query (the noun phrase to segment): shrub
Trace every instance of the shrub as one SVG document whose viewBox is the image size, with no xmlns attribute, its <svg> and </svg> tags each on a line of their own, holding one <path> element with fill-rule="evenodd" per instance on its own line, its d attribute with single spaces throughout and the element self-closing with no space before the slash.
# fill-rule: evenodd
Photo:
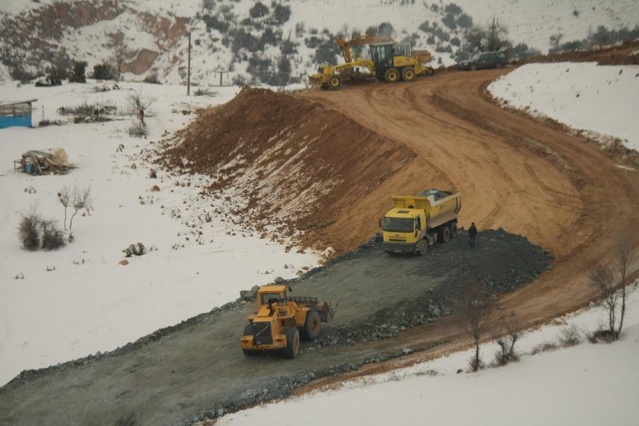
<svg viewBox="0 0 639 426">
<path fill-rule="evenodd" d="M 282 25 L 288 21 L 290 17 L 291 13 L 289 6 L 284 6 L 278 3 L 273 10 L 273 18 L 276 24 Z"/>
<path fill-rule="evenodd" d="M 55 222 L 50 220 L 46 221 L 44 220 L 40 222 L 42 234 L 42 248 L 46 250 L 54 250 L 64 246 L 66 244 L 63 231 L 57 227 Z"/>
<path fill-rule="evenodd" d="M 99 64 L 94 66 L 93 78 L 99 80 L 110 80 L 114 78 L 113 68 L 107 63 L 102 63 L 104 64 Z"/>
<path fill-rule="evenodd" d="M 30 251 L 35 251 L 41 248 L 47 250 L 53 250 L 61 247 L 66 244 L 63 231 L 58 227 L 55 221 L 51 220 L 43 220 L 33 206 L 27 213 L 22 214 L 22 218 L 19 225 L 18 232 L 19 239 L 22 243 L 24 248 Z"/>
<path fill-rule="evenodd" d="M 253 18 L 259 18 L 268 15 L 269 11 L 268 7 L 260 2 L 259 0 L 253 7 L 249 9 L 249 15 Z"/>
<path fill-rule="evenodd" d="M 141 122 L 134 122 L 128 129 L 128 134 L 131 136 L 135 137 L 146 138 L 148 135 L 148 130 L 146 126 Z"/>
<path fill-rule="evenodd" d="M 146 253 L 146 249 L 144 245 L 144 244 L 138 242 L 137 244 L 131 244 L 125 249 L 122 251 L 124 252 L 126 257 L 130 257 L 134 255 L 138 256 L 142 256 Z"/>
<path fill-rule="evenodd" d="M 581 333 L 576 325 L 573 324 L 569 326 L 562 329 L 559 336 L 559 342 L 562 347 L 568 347 L 578 345 L 581 341 Z"/>
<path fill-rule="evenodd" d="M 86 61 L 78 61 L 74 62 L 73 69 L 72 73 L 68 77 L 69 82 L 86 83 L 86 79 L 85 74 L 87 65 L 88 65 Z"/>
<path fill-rule="evenodd" d="M 40 246 L 40 236 L 38 230 L 41 220 L 39 216 L 33 208 L 27 213 L 22 214 L 22 218 L 19 225 L 18 232 L 19 239 L 22 243 L 24 248 L 30 251 L 38 250 Z"/>
</svg>

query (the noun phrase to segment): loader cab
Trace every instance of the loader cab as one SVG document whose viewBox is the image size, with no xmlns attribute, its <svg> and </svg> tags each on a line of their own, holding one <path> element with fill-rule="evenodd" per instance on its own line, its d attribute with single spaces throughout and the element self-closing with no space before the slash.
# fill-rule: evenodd
<svg viewBox="0 0 639 426">
<path fill-rule="evenodd" d="M 268 306 L 274 301 L 287 300 L 287 286 L 281 285 L 267 285 L 262 287 L 258 291 L 258 302 L 259 306 Z"/>
<path fill-rule="evenodd" d="M 383 43 L 375 43 L 370 45 L 371 55 L 375 68 L 377 78 L 383 80 L 387 69 L 394 67 L 394 49 L 395 43 L 391 42 L 385 42 Z"/>
</svg>

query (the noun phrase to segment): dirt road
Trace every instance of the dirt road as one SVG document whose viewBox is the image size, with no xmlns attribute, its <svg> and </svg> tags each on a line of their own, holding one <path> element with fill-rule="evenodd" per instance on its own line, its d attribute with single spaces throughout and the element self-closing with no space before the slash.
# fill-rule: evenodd
<svg viewBox="0 0 639 426">
<path fill-rule="evenodd" d="M 639 240 L 639 172 L 634 168 L 624 168 L 596 145 L 523 116 L 499 108 L 483 97 L 483 86 L 506 70 L 471 73 L 449 72 L 408 84 L 358 86 L 334 92 L 310 91 L 292 99 L 309 111 L 301 122 L 318 121 L 310 134 L 317 136 L 317 151 L 327 141 L 335 151 L 350 143 L 339 155 L 340 167 L 325 170 L 336 183 L 322 214 L 333 214 L 312 235 L 325 241 L 345 241 L 348 249 L 369 239 L 376 230 L 376 217 L 389 206 L 390 193 L 416 193 L 428 187 L 460 190 L 464 197 L 461 226 L 476 222 L 480 229 L 503 228 L 551 251 L 556 257 L 552 267 L 536 280 L 500 297 L 506 312 L 515 311 L 522 322 L 536 323 L 581 306 L 592 298 L 585 284 L 586 269 L 597 260 L 611 258 L 620 232 Z M 447 319 L 403 330 L 402 321 L 377 315 L 405 300 L 419 298 L 442 287 L 474 276 L 462 273 L 464 264 L 458 252 L 448 252 L 453 265 L 433 273 L 434 268 L 405 259 L 390 258 L 371 246 L 358 257 L 346 259 L 300 283 L 308 293 L 341 302 L 335 326 L 323 348 L 307 347 L 304 355 L 292 362 L 271 357 L 244 359 L 238 352 L 238 335 L 245 321 L 245 307 L 235 303 L 147 338 L 112 355 L 22 376 L 0 390 L 0 424 L 186 424 L 204 415 L 213 417 L 225 410 L 250 404 L 260 399 L 280 396 L 311 381 L 310 387 L 332 381 L 336 374 L 357 370 L 354 375 L 414 362 L 466 344 Z M 522 254 L 512 249 L 517 237 L 497 231 L 487 231 L 495 245 L 472 264 L 473 273 L 511 252 L 519 263 L 500 265 L 500 270 L 528 270 L 534 275 L 540 272 L 541 251 L 529 249 Z M 337 169 L 360 166 L 357 156 L 366 153 L 365 170 L 370 174 L 374 156 L 395 155 L 402 167 L 393 166 L 393 161 L 383 162 L 384 177 L 367 186 L 368 177 L 349 186 L 340 184 Z M 376 318 L 374 333 L 386 333 L 385 340 L 344 335 L 350 323 L 363 327 L 368 317 Z M 324 141 L 320 130 L 334 119 L 352 131 L 342 140 L 334 128 Z M 378 153 L 367 140 L 373 135 L 385 150 Z M 412 310 L 409 326 L 420 322 L 416 310 Z M 454 239 L 452 245 L 441 249 L 438 254 L 457 249 Z M 525 282 L 525 278 L 504 277 L 504 281 Z M 383 363 L 377 362 L 404 353 L 402 357 Z M 229 149 L 242 152 L 238 142 Z M 402 282 L 402 299 L 396 298 Z M 434 260 L 438 250 L 427 253 Z M 321 163 L 334 161 L 325 155 Z M 336 191 L 347 191 L 348 199 Z M 370 296 L 360 303 L 362 293 Z M 351 169 L 349 178 L 358 179 Z M 271 205 L 275 212 L 283 206 Z"/>
</svg>

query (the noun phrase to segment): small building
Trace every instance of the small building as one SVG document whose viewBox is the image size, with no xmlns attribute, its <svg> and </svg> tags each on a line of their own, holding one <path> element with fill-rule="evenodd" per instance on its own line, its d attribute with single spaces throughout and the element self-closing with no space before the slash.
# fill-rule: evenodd
<svg viewBox="0 0 639 426">
<path fill-rule="evenodd" d="M 33 108 L 32 104 L 38 100 L 35 99 L 30 100 L 13 102 L 0 102 L 0 129 L 15 126 L 32 127 L 32 112 Z"/>
</svg>

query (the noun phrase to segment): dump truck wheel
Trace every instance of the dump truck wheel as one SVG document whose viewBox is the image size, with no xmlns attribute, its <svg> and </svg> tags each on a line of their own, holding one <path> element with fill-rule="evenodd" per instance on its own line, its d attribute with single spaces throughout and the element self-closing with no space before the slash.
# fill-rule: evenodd
<svg viewBox="0 0 639 426">
<path fill-rule="evenodd" d="M 398 81 L 399 79 L 399 74 L 398 70 L 394 68 L 390 68 L 385 72 L 384 77 L 386 82 L 393 83 Z"/>
<path fill-rule="evenodd" d="M 300 339 L 299 333 L 297 328 L 288 328 L 285 333 L 286 337 L 287 345 L 285 349 L 283 349 L 283 353 L 284 357 L 291 359 L 295 359 L 299 351 Z"/>
<path fill-rule="evenodd" d="M 243 352 L 245 356 L 256 356 L 259 352 L 258 350 L 244 349 L 243 348 Z"/>
<path fill-rule="evenodd" d="M 313 341 L 319 336 L 321 327 L 321 322 L 320 317 L 318 312 L 312 310 L 307 313 L 305 324 L 303 328 L 300 329 L 300 337 L 304 340 Z"/>
<path fill-rule="evenodd" d="M 416 75 L 414 68 L 410 67 L 405 67 L 402 71 L 402 80 L 406 82 L 409 82 L 415 79 Z"/>
<path fill-rule="evenodd" d="M 443 243 L 447 243 L 450 239 L 451 234 L 450 232 L 450 228 L 447 226 L 446 226 L 442 229 L 441 229 L 439 237 L 440 237 L 440 242 Z"/>
<path fill-rule="evenodd" d="M 456 238 L 456 237 L 458 233 L 457 225 L 458 224 L 454 223 L 450 225 L 450 238 Z"/>
<path fill-rule="evenodd" d="M 420 255 L 424 255 L 427 253 L 428 249 L 428 243 L 425 239 L 421 239 L 417 244 L 418 250 L 418 254 Z"/>
<path fill-rule="evenodd" d="M 329 87 L 334 90 L 338 89 L 341 85 L 342 81 L 340 77 L 338 76 L 334 76 L 330 78 L 329 83 Z"/>
</svg>

